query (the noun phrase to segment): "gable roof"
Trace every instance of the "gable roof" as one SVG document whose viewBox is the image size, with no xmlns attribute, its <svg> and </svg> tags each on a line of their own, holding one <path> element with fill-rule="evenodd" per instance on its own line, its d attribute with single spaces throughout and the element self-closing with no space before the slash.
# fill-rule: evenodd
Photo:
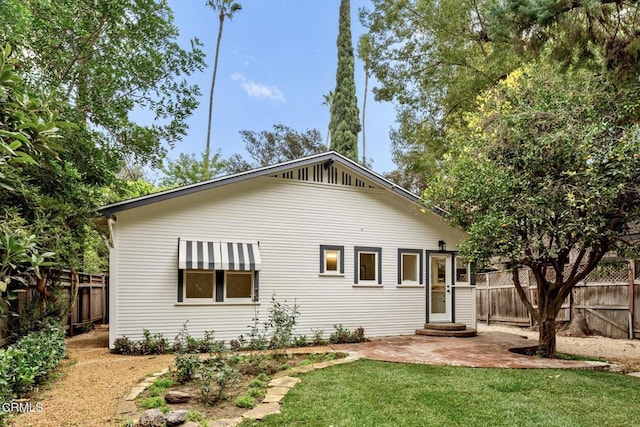
<svg viewBox="0 0 640 427">
<path fill-rule="evenodd" d="M 159 192 L 103 206 L 98 209 L 101 215 L 109 217 L 117 212 L 151 204 L 218 187 L 258 177 L 269 175 L 294 168 L 320 163 L 331 166 L 334 162 L 354 171 L 385 188 L 415 203 L 420 203 L 422 199 L 418 196 L 385 178 L 381 175 L 334 151 L 330 151 L 301 158 L 230 175 L 219 177 L 206 181 Z M 437 207 L 434 212 L 440 215 L 446 213 Z"/>
</svg>

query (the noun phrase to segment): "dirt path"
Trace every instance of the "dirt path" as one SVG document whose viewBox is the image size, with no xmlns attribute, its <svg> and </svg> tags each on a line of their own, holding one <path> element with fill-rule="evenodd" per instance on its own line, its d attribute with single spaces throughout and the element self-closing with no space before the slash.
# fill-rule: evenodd
<svg viewBox="0 0 640 427">
<path fill-rule="evenodd" d="M 62 377 L 54 382 L 50 390 L 43 391 L 37 399 L 44 406 L 41 413 L 34 412 L 20 415 L 10 421 L 11 426 L 105 426 L 118 425 L 115 415 L 116 406 L 121 398 L 128 393 L 134 384 L 150 373 L 156 372 L 172 364 L 173 360 L 171 355 L 130 357 L 110 354 L 107 348 L 108 342 L 108 331 L 94 331 L 69 339 L 67 344 L 70 360 L 65 362 Z"/>
<path fill-rule="evenodd" d="M 564 353 L 575 354 L 593 357 L 603 358 L 608 360 L 618 362 L 624 365 L 629 369 L 635 371 L 640 371 L 640 340 L 613 339 L 597 336 L 593 336 L 582 338 L 557 336 L 557 350 Z M 537 330 L 501 325 L 493 325 L 487 326 L 482 324 L 478 324 L 478 331 L 496 331 L 512 333 L 526 337 L 532 341 L 532 345 L 537 344 L 538 334 Z"/>
</svg>

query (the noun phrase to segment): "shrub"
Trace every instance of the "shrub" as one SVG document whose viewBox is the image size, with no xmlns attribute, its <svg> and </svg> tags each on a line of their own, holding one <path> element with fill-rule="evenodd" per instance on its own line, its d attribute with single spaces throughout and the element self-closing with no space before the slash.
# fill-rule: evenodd
<svg viewBox="0 0 640 427">
<path fill-rule="evenodd" d="M 361 327 L 357 328 L 355 331 L 351 332 L 340 324 L 338 325 L 334 325 L 334 331 L 329 338 L 329 342 L 333 344 L 352 343 L 357 343 L 365 341 L 364 333 L 364 329 Z"/>
<path fill-rule="evenodd" d="M 320 329 L 312 329 L 313 335 L 312 343 L 315 345 L 321 345 L 325 344 L 325 341 L 323 337 L 324 333 L 324 330 Z"/>
<path fill-rule="evenodd" d="M 117 354 L 132 355 L 139 354 L 140 350 L 138 345 L 136 342 L 125 336 L 115 338 L 114 343 L 114 347 L 113 352 Z"/>
<path fill-rule="evenodd" d="M 201 365 L 201 362 L 197 354 L 180 353 L 175 356 L 174 363 L 176 367 L 177 375 L 177 380 L 181 383 L 185 383 L 192 380 L 195 376 L 196 372 Z"/>
<path fill-rule="evenodd" d="M 302 335 L 295 338 L 295 340 L 294 345 L 297 347 L 306 347 L 308 344 L 307 337 L 306 335 Z"/>
<path fill-rule="evenodd" d="M 265 388 L 267 387 L 267 383 L 264 381 L 260 380 L 256 378 L 249 383 L 249 387 L 252 388 Z"/>
<path fill-rule="evenodd" d="M 0 350 L 0 400 L 5 403 L 13 398 L 22 396 L 35 386 L 43 382 L 47 376 L 58 364 L 61 358 L 65 355 L 66 345 L 64 339 L 64 332 L 59 323 L 45 324 L 42 329 L 28 334 L 21 338 L 13 345 L 4 350 Z M 4 415 L 0 412 L 0 418 Z"/>
<path fill-rule="evenodd" d="M 137 345 L 140 354 L 146 355 L 155 354 L 163 354 L 167 351 L 168 345 L 168 340 L 160 333 L 151 334 L 149 330 L 143 328 L 143 340 Z"/>
<path fill-rule="evenodd" d="M 270 377 L 266 374 L 265 373 L 261 373 L 254 379 L 267 383 L 270 381 Z"/>
<path fill-rule="evenodd" d="M 283 349 L 292 345 L 293 339 L 293 332 L 296 325 L 299 314 L 298 308 L 294 301 L 294 306 L 287 305 L 286 302 L 282 303 L 278 302 L 273 296 L 269 314 L 269 318 L 267 324 L 271 331 L 270 348 L 275 349 Z"/>
<path fill-rule="evenodd" d="M 246 395 L 252 397 L 259 399 L 265 398 L 264 397 L 266 393 L 264 389 L 252 387 L 247 390 Z"/>
<path fill-rule="evenodd" d="M 165 406 L 166 406 L 166 402 L 162 396 L 158 396 L 154 397 L 148 397 L 150 398 L 140 400 L 137 402 L 140 407 L 147 409 L 161 408 Z"/>
<path fill-rule="evenodd" d="M 245 395 L 238 397 L 235 402 L 237 407 L 243 408 L 247 408 L 249 409 L 255 407 L 256 402 L 254 398 L 250 396 L 246 395 Z"/>
<path fill-rule="evenodd" d="M 228 390 L 240 380 L 239 371 L 225 364 L 220 367 L 207 367 L 202 369 L 200 373 L 201 381 L 201 395 L 205 404 L 211 404 L 217 402 L 226 398 Z"/>
</svg>

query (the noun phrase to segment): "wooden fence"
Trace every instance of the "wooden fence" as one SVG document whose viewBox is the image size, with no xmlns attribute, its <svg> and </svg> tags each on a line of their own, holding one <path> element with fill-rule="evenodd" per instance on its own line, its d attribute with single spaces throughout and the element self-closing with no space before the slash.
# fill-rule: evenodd
<svg viewBox="0 0 640 427">
<path fill-rule="evenodd" d="M 601 335 L 613 338 L 640 338 L 640 262 L 604 262 L 582 282 L 575 286 L 571 294 L 565 301 L 557 317 L 557 321 L 571 321 L 571 309 L 578 309 L 582 311 L 590 329 Z M 514 286 L 510 272 L 500 271 L 478 274 L 476 287 L 477 309 L 477 320 L 488 323 L 502 323 L 532 326 L 534 323 L 525 306 L 521 301 Z M 520 270 L 519 278 L 525 292 L 534 306 L 537 306 L 537 291 L 535 281 L 529 270 Z"/>
<path fill-rule="evenodd" d="M 70 336 L 97 323 L 108 323 L 108 275 L 96 275 L 85 273 L 78 273 L 79 282 L 75 301 L 71 301 L 72 305 L 67 316 L 63 320 L 63 325 Z M 28 302 L 37 292 L 35 285 L 17 292 L 19 298 L 12 302 L 12 308 L 20 313 Z M 60 298 L 70 301 L 74 290 L 69 271 L 63 271 L 58 279 L 59 286 L 62 291 Z M 0 320 L 0 347 L 8 343 L 7 320 Z"/>
</svg>

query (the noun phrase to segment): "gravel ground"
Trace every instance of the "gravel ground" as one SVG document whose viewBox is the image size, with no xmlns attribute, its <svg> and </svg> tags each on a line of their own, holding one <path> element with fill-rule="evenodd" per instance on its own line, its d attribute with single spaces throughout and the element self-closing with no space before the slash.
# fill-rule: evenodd
<svg viewBox="0 0 640 427">
<path fill-rule="evenodd" d="M 601 358 L 623 364 L 631 371 L 640 371 L 640 340 L 616 339 L 607 338 L 600 336 L 590 336 L 584 338 L 557 336 L 557 350 L 562 353 L 575 354 Z M 536 329 L 525 328 L 502 325 L 492 325 L 488 326 L 478 323 L 478 332 L 498 331 L 512 333 L 525 336 L 532 341 L 532 345 L 537 344 L 538 334 Z"/>
<path fill-rule="evenodd" d="M 44 405 L 42 412 L 25 413 L 11 420 L 10 426 L 104 426 L 119 425 L 115 417 L 116 407 L 121 398 L 129 392 L 133 385 L 147 375 L 172 365 L 173 359 L 170 355 L 154 356 L 122 356 L 110 354 L 107 348 L 108 342 L 108 332 L 96 330 L 67 340 L 70 359 L 62 370 L 62 377 L 52 383 L 50 389 L 42 392 L 36 399 Z"/>
<path fill-rule="evenodd" d="M 41 392 L 36 399 L 43 404 L 43 411 L 23 414 L 11 420 L 10 426 L 106 426 L 119 425 L 115 415 L 115 410 L 118 403 L 130 390 L 132 386 L 148 375 L 171 365 L 173 361 L 172 355 L 134 357 L 111 355 L 107 349 L 108 333 L 102 329 L 68 339 L 68 351 L 70 359 L 62 370 L 61 378 L 53 381 L 50 389 Z M 558 350 L 562 352 L 602 358 L 624 364 L 631 370 L 640 371 L 640 340 L 618 340 L 595 336 L 585 338 L 563 337 L 557 336 Z M 514 327 L 498 325 L 487 326 L 478 324 L 479 332 L 488 331 L 499 331 L 513 333 L 530 338 L 533 345 L 537 339 L 537 331 Z"/>
</svg>

